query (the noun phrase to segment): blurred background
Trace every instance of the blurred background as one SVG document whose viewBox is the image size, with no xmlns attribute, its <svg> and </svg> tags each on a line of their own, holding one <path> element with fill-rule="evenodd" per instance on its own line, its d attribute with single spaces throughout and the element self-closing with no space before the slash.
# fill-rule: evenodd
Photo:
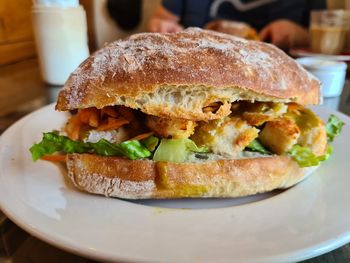
<svg viewBox="0 0 350 263">
<path fill-rule="evenodd" d="M 52 40 L 53 37 L 67 37 L 67 32 L 60 31 L 60 26 L 44 23 L 45 8 L 33 7 L 33 0 L 0 0 L 0 133 L 21 117 L 32 111 L 56 100 L 57 94 L 71 70 L 70 66 L 74 69 L 83 59 L 107 43 L 138 32 L 145 32 L 149 30 L 149 23 L 161 3 L 161 0 L 146 0 L 132 1 L 116 0 L 112 1 L 102 0 L 82 0 L 71 1 L 82 6 L 75 9 L 75 15 L 71 17 L 74 21 L 73 25 L 79 24 L 77 29 L 72 29 L 68 37 L 69 41 L 61 39 L 61 41 Z M 92 262 L 92 261 L 61 251 L 30 236 L 14 224 L 0 212 L 0 262 Z M 343 89 L 344 81 L 339 92 L 325 100 L 325 105 L 329 107 L 350 113 L 350 103 L 349 84 Z M 349 245 L 343 247 L 316 260 L 311 260 L 308 262 L 350 262 L 350 250 Z M 349 63 L 350 45 L 350 33 L 347 29 L 342 51 L 327 58 L 332 61 Z M 327 10 L 350 10 L 350 0 L 327 0 Z M 287 50 L 293 57 L 314 57 L 307 46 L 306 49 Z M 302 60 L 303 66 L 310 70 L 314 70 L 309 60 Z M 340 83 L 337 72 L 325 78 L 331 79 L 335 78 L 336 83 Z M 71 52 L 73 56 L 64 56 L 60 53 L 64 48 Z M 50 41 L 62 44 L 62 48 L 52 48 Z M 80 45 L 72 47 L 73 41 Z M 220 28 L 216 25 L 211 25 L 213 29 Z M 65 15 L 53 12 L 52 15 Z M 68 17 L 61 21 L 69 21 Z M 73 60 L 64 61 L 68 57 Z M 331 83 L 330 88 L 337 84 Z"/>
</svg>

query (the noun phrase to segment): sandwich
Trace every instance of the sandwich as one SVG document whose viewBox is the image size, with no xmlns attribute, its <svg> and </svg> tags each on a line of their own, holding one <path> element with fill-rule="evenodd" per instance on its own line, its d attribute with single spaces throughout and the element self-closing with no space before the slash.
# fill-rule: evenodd
<svg viewBox="0 0 350 263">
<path fill-rule="evenodd" d="M 227 20 L 215 20 L 210 22 L 205 25 L 205 29 L 216 31 L 220 32 L 251 40 L 259 40 L 259 37 L 257 31 L 247 23 L 235 21 Z"/>
<path fill-rule="evenodd" d="M 68 176 L 78 189 L 95 194 L 128 199 L 143 199 L 233 197 L 247 196 L 293 186 L 305 178 L 330 156 L 331 148 L 329 144 L 340 131 L 343 124 L 337 117 L 331 116 L 327 125 L 305 105 L 320 103 L 320 82 L 282 51 L 272 45 L 256 41 L 252 41 L 213 31 L 190 28 L 180 32 L 168 34 L 152 33 L 140 33 L 107 45 L 84 61 L 70 76 L 58 96 L 56 110 L 68 112 L 70 116 L 62 130 L 44 133 L 42 141 L 33 145 L 30 150 L 34 161 L 39 159 L 65 162 Z"/>
</svg>

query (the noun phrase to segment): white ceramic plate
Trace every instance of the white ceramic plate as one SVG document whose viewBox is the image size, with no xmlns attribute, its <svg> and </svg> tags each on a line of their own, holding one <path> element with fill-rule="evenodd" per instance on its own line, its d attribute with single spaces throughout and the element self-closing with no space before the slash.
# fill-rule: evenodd
<svg viewBox="0 0 350 263">
<path fill-rule="evenodd" d="M 335 55 L 330 55 L 318 53 L 314 53 L 309 50 L 305 49 L 293 49 L 289 51 L 290 54 L 295 57 L 321 57 L 325 59 L 336 61 L 343 61 L 347 62 L 350 61 L 350 53 Z"/>
<path fill-rule="evenodd" d="M 52 104 L 29 115 L 15 124 L 2 135 L 0 141 L 0 197 L 1 209 L 18 225 L 33 235 L 47 242 L 74 253 L 105 261 L 162 262 L 292 262 L 316 256 L 336 248 L 350 241 L 350 175 L 350 118 L 340 113 L 335 112 L 346 124 L 342 133 L 334 143 L 334 155 L 325 163 L 309 178 L 291 189 L 269 195 L 237 199 L 157 201 L 132 202 L 87 194 L 76 190 L 63 176 L 64 172 L 51 163 L 42 161 L 32 162 L 28 149 L 34 142 L 40 140 L 42 132 L 60 128 L 65 121 L 65 114 L 54 112 Z M 320 107 L 315 109 L 323 119 L 327 119 L 333 111 Z M 192 209 L 163 208 L 158 207 L 192 207 Z"/>
</svg>

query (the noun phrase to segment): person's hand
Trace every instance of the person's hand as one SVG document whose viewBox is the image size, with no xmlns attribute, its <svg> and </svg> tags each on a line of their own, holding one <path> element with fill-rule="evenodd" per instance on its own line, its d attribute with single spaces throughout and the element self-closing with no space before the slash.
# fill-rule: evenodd
<svg viewBox="0 0 350 263">
<path fill-rule="evenodd" d="M 175 21 L 168 20 L 160 18 L 152 18 L 149 23 L 149 31 L 151 32 L 170 33 L 174 33 L 183 30 L 183 27 Z"/>
<path fill-rule="evenodd" d="M 264 41 L 269 42 L 285 50 L 296 47 L 305 46 L 309 45 L 310 40 L 310 36 L 307 30 L 295 23 L 289 20 L 281 19 L 270 23 L 261 30 L 259 34 L 260 40 Z"/>
</svg>

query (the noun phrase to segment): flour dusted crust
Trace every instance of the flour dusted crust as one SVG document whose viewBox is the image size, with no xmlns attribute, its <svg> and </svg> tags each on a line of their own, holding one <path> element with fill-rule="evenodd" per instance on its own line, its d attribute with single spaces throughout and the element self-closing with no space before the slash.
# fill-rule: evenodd
<svg viewBox="0 0 350 263">
<path fill-rule="evenodd" d="M 288 102 L 296 102 L 302 105 L 319 103 L 320 91 L 319 81 L 313 77 L 282 51 L 271 45 L 262 42 L 252 41 L 216 32 L 195 28 L 191 28 L 180 32 L 171 34 L 149 33 L 136 34 L 126 39 L 111 43 L 88 58 L 71 74 L 59 96 L 56 109 L 61 111 L 92 107 L 102 108 L 107 105 L 123 105 L 140 110 L 147 114 L 163 117 L 199 120 L 207 120 L 221 118 L 229 114 L 231 102 L 238 100 Z M 215 112 L 203 111 L 203 108 L 214 102 L 220 102 L 221 108 Z"/>
<path fill-rule="evenodd" d="M 309 175 L 309 174 L 318 167 L 301 168 L 287 156 L 278 156 L 230 160 L 218 160 L 199 163 L 182 163 L 156 162 L 148 160 L 130 160 L 118 157 L 104 157 L 88 154 L 70 154 L 67 158 L 68 175 L 76 187 L 84 191 L 107 196 L 131 199 L 213 197 L 238 197 L 267 192 L 276 189 L 287 188 L 299 182 Z"/>
</svg>

